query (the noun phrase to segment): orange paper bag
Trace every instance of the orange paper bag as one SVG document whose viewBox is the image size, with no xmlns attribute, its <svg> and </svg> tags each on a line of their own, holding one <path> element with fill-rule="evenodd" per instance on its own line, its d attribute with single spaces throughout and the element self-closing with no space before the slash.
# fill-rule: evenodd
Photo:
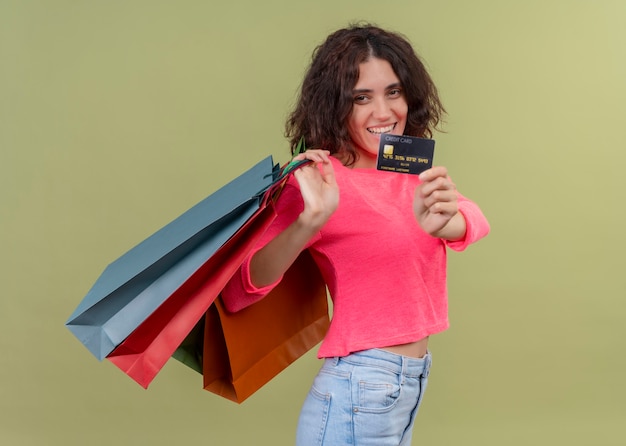
<svg viewBox="0 0 626 446">
<path fill-rule="evenodd" d="M 203 348 L 203 366 L 204 388 L 233 401 L 241 403 L 297 359 L 307 352 L 322 340 L 329 326 L 328 304 L 325 284 L 317 267 L 308 252 L 304 251 L 285 274 L 281 282 L 262 300 L 235 313 L 227 312 L 220 296 L 206 313 Z"/>
</svg>

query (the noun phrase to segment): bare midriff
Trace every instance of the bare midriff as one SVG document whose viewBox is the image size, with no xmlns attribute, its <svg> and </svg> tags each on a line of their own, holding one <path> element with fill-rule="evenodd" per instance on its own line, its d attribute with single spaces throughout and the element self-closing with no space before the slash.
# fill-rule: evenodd
<svg viewBox="0 0 626 446">
<path fill-rule="evenodd" d="M 425 356 L 427 352 L 428 344 L 428 336 L 418 341 L 410 343 L 391 346 L 381 348 L 381 350 L 388 351 L 392 353 L 404 356 L 416 358 L 421 358 Z"/>
</svg>

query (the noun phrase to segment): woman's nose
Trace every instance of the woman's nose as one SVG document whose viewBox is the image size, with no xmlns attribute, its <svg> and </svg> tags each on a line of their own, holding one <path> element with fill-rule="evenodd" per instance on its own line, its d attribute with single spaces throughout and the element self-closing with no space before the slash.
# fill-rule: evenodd
<svg viewBox="0 0 626 446">
<path fill-rule="evenodd" d="M 374 102 L 374 106 L 373 115 L 376 119 L 383 121 L 387 119 L 391 116 L 391 109 L 387 101 L 383 99 L 379 99 Z"/>
</svg>

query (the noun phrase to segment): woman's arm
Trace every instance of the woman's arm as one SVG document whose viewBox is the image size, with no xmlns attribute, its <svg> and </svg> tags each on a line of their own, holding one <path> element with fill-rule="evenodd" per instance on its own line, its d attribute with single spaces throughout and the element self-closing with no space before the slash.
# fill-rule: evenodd
<svg viewBox="0 0 626 446">
<path fill-rule="evenodd" d="M 337 208 L 339 197 L 339 192 L 331 162 L 329 158 L 329 152 L 321 150 L 309 150 L 297 156 L 293 160 L 309 159 L 313 162 L 300 168 L 293 173 L 298 182 L 305 207 L 296 220 L 261 249 L 255 253 L 250 262 L 250 278 L 253 285 L 259 288 L 269 285 L 275 282 L 284 274 L 304 248 L 309 240 L 319 231 Z"/>
</svg>

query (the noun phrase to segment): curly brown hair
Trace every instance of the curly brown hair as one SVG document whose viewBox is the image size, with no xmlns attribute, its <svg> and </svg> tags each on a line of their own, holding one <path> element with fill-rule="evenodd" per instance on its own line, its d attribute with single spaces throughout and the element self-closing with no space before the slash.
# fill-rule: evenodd
<svg viewBox="0 0 626 446">
<path fill-rule="evenodd" d="M 308 148 L 323 148 L 335 154 L 343 150 L 348 166 L 356 160 L 357 154 L 351 143 L 347 128 L 347 122 L 351 114 L 353 105 L 352 91 L 359 77 L 359 65 L 373 57 L 388 61 L 400 80 L 408 107 L 408 114 L 405 135 L 430 137 L 445 113 L 436 88 L 424 65 L 405 36 L 366 23 L 354 24 L 330 34 L 325 41 L 314 50 L 309 68 L 304 78 L 296 106 L 287 119 L 285 134 L 290 143 L 292 154 L 296 153 L 299 141 L 303 138 Z"/>
</svg>

